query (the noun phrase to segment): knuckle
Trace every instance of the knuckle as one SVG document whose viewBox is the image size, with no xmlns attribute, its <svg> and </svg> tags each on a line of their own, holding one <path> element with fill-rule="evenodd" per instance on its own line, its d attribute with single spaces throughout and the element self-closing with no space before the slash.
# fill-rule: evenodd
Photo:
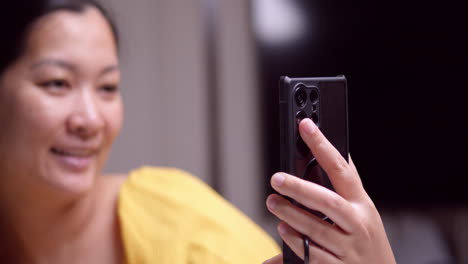
<svg viewBox="0 0 468 264">
<path fill-rule="evenodd" d="M 369 232 L 365 229 L 364 229 L 361 234 L 361 235 L 359 239 L 360 243 L 355 243 L 353 252 L 355 256 L 361 256 L 367 254 L 365 253 L 369 251 L 369 242 L 373 240 L 371 240 Z"/>
<path fill-rule="evenodd" d="M 369 198 L 368 196 L 364 198 L 363 205 L 368 211 L 377 211 L 376 207 L 374 203 L 370 198 L 370 196 Z"/>
<path fill-rule="evenodd" d="M 326 241 L 327 239 L 328 234 L 327 229 L 324 225 L 320 224 L 319 223 L 311 235 L 313 235 L 313 240 L 320 244 L 320 242 Z"/>
<path fill-rule="evenodd" d="M 345 174 L 348 170 L 349 169 L 349 165 L 343 158 L 339 157 L 340 158 L 336 158 L 334 162 L 331 163 L 331 168 L 330 166 L 331 173 L 341 174 Z"/>
<path fill-rule="evenodd" d="M 327 145 L 326 143 L 322 141 L 323 142 L 321 142 L 316 145 L 316 150 L 317 148 L 318 152 L 321 152 L 322 153 L 327 151 Z"/>
<path fill-rule="evenodd" d="M 340 210 L 343 206 L 343 201 L 341 197 L 337 195 L 328 195 L 324 200 L 323 202 L 325 207 L 330 209 L 333 210 Z"/>
<path fill-rule="evenodd" d="M 370 219 L 366 218 L 360 218 L 362 219 L 358 219 L 355 224 L 355 236 L 358 240 L 363 242 L 366 241 L 370 241 L 371 235 L 371 230 L 368 228 L 370 227 L 369 224 Z M 356 245 L 358 249 L 359 248 L 363 245 L 366 243 L 362 243 L 362 245 Z"/>
</svg>

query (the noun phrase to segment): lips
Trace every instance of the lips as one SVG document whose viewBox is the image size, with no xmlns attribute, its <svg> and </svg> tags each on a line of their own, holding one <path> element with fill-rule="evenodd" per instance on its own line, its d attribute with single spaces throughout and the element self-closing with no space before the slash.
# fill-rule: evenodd
<svg viewBox="0 0 468 264">
<path fill-rule="evenodd" d="M 80 149 L 66 148 L 52 147 L 51 150 L 54 154 L 65 156 L 69 156 L 84 157 L 90 156 L 94 154 L 95 152 L 94 150 L 90 149 Z"/>
<path fill-rule="evenodd" d="M 58 163 L 64 168 L 71 171 L 80 172 L 85 170 L 89 168 L 92 162 L 95 158 L 97 154 L 97 148 L 85 147 L 67 147 L 57 146 L 51 148 L 50 151 L 53 155 Z"/>
</svg>

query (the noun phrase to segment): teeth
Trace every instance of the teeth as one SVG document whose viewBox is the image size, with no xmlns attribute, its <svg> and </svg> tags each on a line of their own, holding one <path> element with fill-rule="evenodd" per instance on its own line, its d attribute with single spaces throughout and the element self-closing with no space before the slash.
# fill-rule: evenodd
<svg viewBox="0 0 468 264">
<path fill-rule="evenodd" d="M 64 155 L 65 153 L 61 150 L 54 148 L 52 148 L 52 152 L 56 153 L 57 154 Z"/>
<path fill-rule="evenodd" d="M 60 149 L 54 148 L 52 148 L 52 151 L 60 155 L 74 156 L 83 157 L 88 156 L 92 153 L 91 152 L 90 150 L 76 150 L 68 151 Z"/>
</svg>

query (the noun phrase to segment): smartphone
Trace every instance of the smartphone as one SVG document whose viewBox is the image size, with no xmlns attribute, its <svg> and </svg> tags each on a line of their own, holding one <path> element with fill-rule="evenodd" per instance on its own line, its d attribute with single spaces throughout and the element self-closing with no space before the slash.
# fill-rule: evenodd
<svg viewBox="0 0 468 264">
<path fill-rule="evenodd" d="M 302 119 L 309 118 L 313 120 L 325 136 L 348 162 L 348 123 L 347 82 L 345 76 L 341 75 L 336 77 L 315 77 L 293 78 L 285 76 L 280 77 L 279 92 L 280 130 L 280 165 L 281 171 L 321 185 L 334 191 L 334 189 L 327 175 L 316 161 L 310 150 L 300 136 L 298 125 Z M 304 263 L 283 241 L 283 264 L 302 264 Z M 286 197 L 294 204 L 320 217 L 326 221 L 332 221 L 320 212 L 306 208 L 290 198 Z"/>
</svg>

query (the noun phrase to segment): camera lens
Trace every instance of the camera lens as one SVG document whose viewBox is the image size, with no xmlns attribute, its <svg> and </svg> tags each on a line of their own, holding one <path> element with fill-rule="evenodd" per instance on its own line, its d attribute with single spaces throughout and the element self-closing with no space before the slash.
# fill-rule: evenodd
<svg viewBox="0 0 468 264">
<path fill-rule="evenodd" d="M 313 113 L 311 116 L 311 118 L 314 122 L 315 123 L 317 124 L 318 122 L 318 117 L 317 113 Z"/>
<path fill-rule="evenodd" d="M 304 157 L 307 156 L 310 152 L 310 150 L 306 144 L 300 136 L 298 136 L 296 142 L 296 146 L 298 153 Z"/>
<path fill-rule="evenodd" d="M 304 111 L 300 111 L 296 113 L 296 124 L 299 125 L 300 121 L 308 116 L 307 115 Z"/>
<path fill-rule="evenodd" d="M 296 89 L 294 97 L 295 97 L 296 104 L 300 107 L 303 107 L 305 105 L 307 98 L 307 94 L 303 86 L 300 86 L 300 87 Z"/>
<path fill-rule="evenodd" d="M 311 89 L 310 98 L 311 102 L 314 103 L 318 100 L 319 95 L 317 89 L 313 89 L 312 91 Z"/>
</svg>

